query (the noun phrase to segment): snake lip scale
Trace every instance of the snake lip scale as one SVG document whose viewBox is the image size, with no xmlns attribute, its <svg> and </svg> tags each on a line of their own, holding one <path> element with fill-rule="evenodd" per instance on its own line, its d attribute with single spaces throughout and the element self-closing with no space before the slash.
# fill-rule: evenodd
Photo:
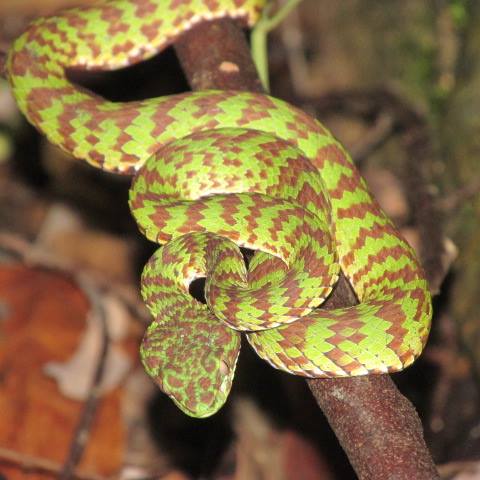
<svg viewBox="0 0 480 480">
<path fill-rule="evenodd" d="M 7 61 L 7 74 L 20 110 L 49 140 L 68 153 L 106 171 L 133 175 L 129 205 L 142 233 L 162 245 L 147 263 L 142 275 L 142 295 L 153 317 L 139 350 L 146 370 L 184 412 L 199 419 L 213 414 L 225 403 L 232 383 L 240 347 L 240 331 L 244 331 L 256 353 L 276 368 L 304 377 L 340 377 L 394 372 L 406 368 L 420 355 L 428 336 L 432 313 L 431 298 L 425 276 L 412 248 L 404 241 L 371 194 L 347 152 L 322 124 L 284 101 L 265 95 L 233 91 L 203 91 L 123 103 L 112 103 L 71 83 L 65 73 L 68 68 L 114 69 L 145 60 L 168 46 L 183 32 L 199 22 L 224 17 L 240 18 L 254 26 L 266 0 L 116 0 L 85 8 L 67 10 L 59 15 L 36 20 L 11 48 Z M 331 310 L 317 309 L 334 287 L 341 269 L 350 281 L 360 302 L 356 306 Z M 191 281 L 206 276 L 205 305 L 193 299 L 188 291 Z M 255 250 L 247 269 L 239 248 Z"/>
</svg>

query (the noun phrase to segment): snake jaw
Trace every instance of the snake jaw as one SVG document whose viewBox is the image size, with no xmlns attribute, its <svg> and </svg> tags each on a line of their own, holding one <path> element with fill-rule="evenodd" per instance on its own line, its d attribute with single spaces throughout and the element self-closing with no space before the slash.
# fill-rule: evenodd
<svg viewBox="0 0 480 480">
<path fill-rule="evenodd" d="M 174 392 L 168 392 L 161 387 L 162 389 L 185 414 L 195 418 L 206 418 L 212 416 L 220 410 L 226 402 L 230 391 L 234 375 L 234 370 L 223 360 L 219 360 L 218 365 L 217 378 L 218 382 L 215 388 L 212 389 L 212 394 L 209 402 L 198 402 L 194 404 L 190 400 L 190 398 L 184 398 L 183 395 L 176 396 Z"/>
<path fill-rule="evenodd" d="M 233 374 L 226 374 L 220 373 L 223 377 L 218 387 L 214 390 L 211 402 L 207 403 L 203 403 L 199 402 L 195 404 L 191 402 L 191 398 L 185 397 L 184 392 L 176 389 L 170 389 L 163 379 L 165 376 L 165 372 L 160 373 L 153 375 L 149 372 L 150 375 L 158 386 L 177 406 L 181 410 L 186 414 L 195 418 L 206 418 L 215 414 L 225 403 L 228 397 L 231 387 L 233 378 Z"/>
<path fill-rule="evenodd" d="M 210 403 L 199 403 L 193 408 L 189 408 L 188 404 L 176 398 L 171 394 L 169 394 L 170 397 L 179 408 L 186 414 L 195 418 L 206 418 L 211 416 L 218 412 L 223 407 L 227 400 L 230 392 L 238 358 L 238 354 L 233 363 L 225 358 L 219 358 L 216 363 L 217 374 L 215 384 L 216 386 L 213 390 L 213 395 Z"/>
<path fill-rule="evenodd" d="M 216 396 L 216 401 L 210 405 L 204 405 L 198 408 L 193 409 L 189 409 L 185 404 L 180 401 L 172 394 L 167 394 L 177 406 L 181 410 L 186 414 L 191 417 L 196 418 L 207 418 L 213 415 L 225 404 L 227 397 L 222 395 L 219 390 Z"/>
</svg>

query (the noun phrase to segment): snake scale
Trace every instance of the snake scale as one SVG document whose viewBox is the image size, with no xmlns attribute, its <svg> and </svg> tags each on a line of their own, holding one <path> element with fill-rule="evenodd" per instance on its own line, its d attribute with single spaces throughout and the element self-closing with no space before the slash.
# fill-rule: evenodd
<svg viewBox="0 0 480 480">
<path fill-rule="evenodd" d="M 151 240 L 163 245 L 147 263 L 142 276 L 142 295 L 154 318 L 145 335 L 140 352 L 147 371 L 184 412 L 197 418 L 211 415 L 223 405 L 230 390 L 240 346 L 240 330 L 258 354 L 276 368 L 307 377 L 340 377 L 399 371 L 411 364 L 424 348 L 431 322 L 431 299 L 426 279 L 411 247 L 402 238 L 376 202 L 345 150 L 323 125 L 295 107 L 266 95 L 232 91 L 202 91 L 124 103 L 112 103 L 69 82 L 65 71 L 70 68 L 111 70 L 127 66 L 155 55 L 198 22 L 228 16 L 254 25 L 266 0 L 117 0 L 86 8 L 69 10 L 53 17 L 36 20 L 12 46 L 7 63 L 9 80 L 21 111 L 50 141 L 74 156 L 106 171 L 135 175 L 130 192 L 130 207 L 140 229 Z M 330 311 L 317 308 L 331 291 L 342 269 L 359 298 L 359 305 Z M 190 282 L 204 276 L 206 305 L 189 295 Z M 240 247 L 255 250 L 247 269 Z"/>
</svg>

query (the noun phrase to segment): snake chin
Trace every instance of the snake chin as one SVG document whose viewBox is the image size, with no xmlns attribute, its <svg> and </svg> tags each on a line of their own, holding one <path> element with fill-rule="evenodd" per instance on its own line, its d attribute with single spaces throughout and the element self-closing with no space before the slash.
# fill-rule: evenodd
<svg viewBox="0 0 480 480">
<path fill-rule="evenodd" d="M 211 416 L 218 412 L 226 402 L 230 391 L 233 379 L 233 373 L 227 361 L 218 358 L 216 369 L 217 373 L 213 388 L 209 388 L 207 392 L 201 385 L 200 381 L 196 383 L 189 393 L 191 396 L 183 389 L 176 390 L 168 387 L 168 382 L 163 382 L 158 375 L 155 380 L 159 386 L 185 414 L 195 418 L 206 418 Z"/>
<path fill-rule="evenodd" d="M 227 391 L 226 393 L 222 390 L 222 386 L 218 391 L 214 393 L 213 399 L 210 404 L 199 404 L 194 407 L 196 408 L 190 408 L 184 403 L 180 401 L 173 395 L 169 393 L 169 396 L 178 407 L 181 410 L 186 414 L 192 417 L 197 418 L 206 418 L 211 416 L 218 412 L 225 403 L 229 392 L 230 387 L 227 387 Z"/>
</svg>

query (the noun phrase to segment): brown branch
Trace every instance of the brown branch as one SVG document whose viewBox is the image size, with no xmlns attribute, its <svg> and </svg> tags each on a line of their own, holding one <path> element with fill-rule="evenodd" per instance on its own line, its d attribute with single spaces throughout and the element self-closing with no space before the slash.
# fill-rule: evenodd
<svg viewBox="0 0 480 480">
<path fill-rule="evenodd" d="M 203 22 L 180 38 L 175 45 L 175 49 L 183 69 L 193 90 L 220 89 L 246 90 L 256 92 L 262 92 L 261 84 L 250 56 L 250 52 L 244 35 L 240 28 L 228 20 L 220 20 L 213 22 Z"/>
<path fill-rule="evenodd" d="M 412 405 L 396 388 L 389 376 L 372 376 L 368 377 L 324 380 L 314 379 L 307 381 L 311 390 L 346 452 L 360 479 L 381 480 L 392 478 L 399 480 L 430 480 L 439 478 L 423 439 L 420 421 Z M 201 24 L 185 34 L 175 45 L 176 50 L 192 88 L 212 88 L 260 91 L 260 85 L 249 56 L 247 44 L 238 27 L 229 21 L 216 21 Z M 343 279 L 337 287 L 329 303 L 330 307 L 346 306 L 355 304 L 355 298 L 347 282 Z M 223 67 L 226 61 L 234 66 L 227 74 Z"/>
<path fill-rule="evenodd" d="M 388 375 L 340 379 L 308 380 L 309 385 L 319 405 L 331 424 L 352 465 L 360 479 L 422 479 L 429 480 L 439 478 L 432 460 L 424 443 L 422 425 L 413 406 L 397 389 Z"/>
</svg>

